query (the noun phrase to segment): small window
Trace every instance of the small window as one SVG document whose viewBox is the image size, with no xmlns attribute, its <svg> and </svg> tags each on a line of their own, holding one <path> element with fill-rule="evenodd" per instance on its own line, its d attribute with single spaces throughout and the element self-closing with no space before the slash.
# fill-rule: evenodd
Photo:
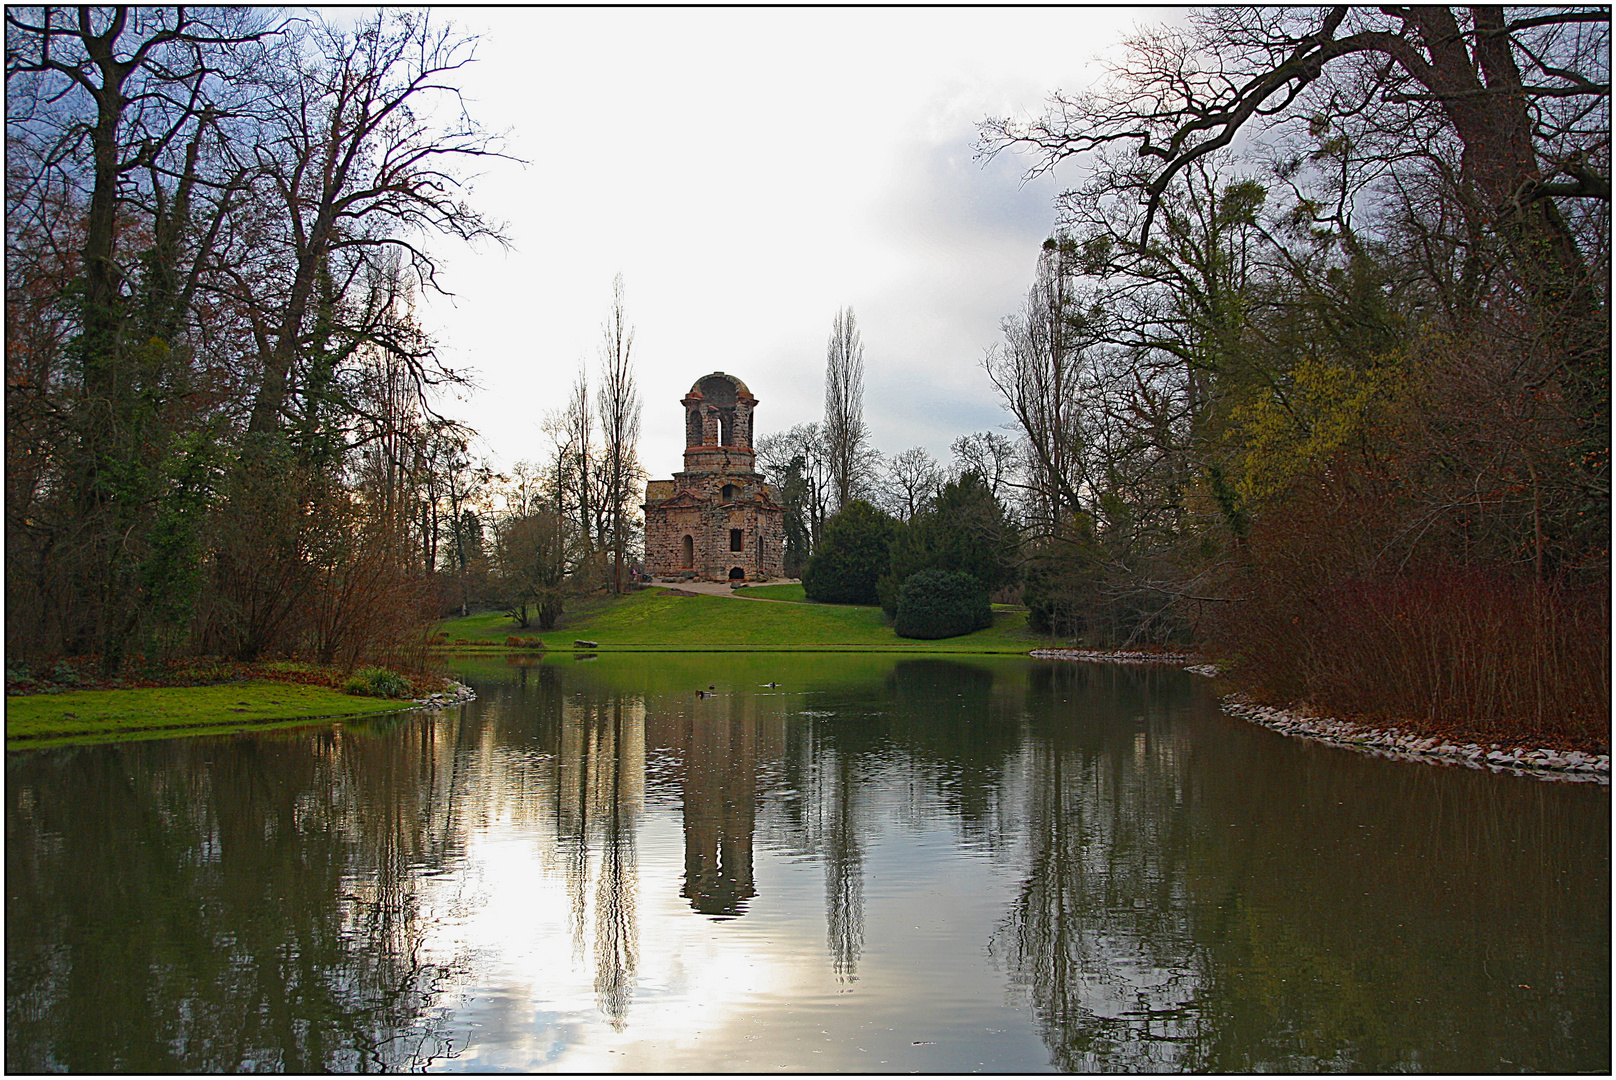
<svg viewBox="0 0 1616 1080">
<path fill-rule="evenodd" d="M 733 552 L 740 552 L 744 551 L 744 530 L 738 529 L 730 529 L 730 550 Z"/>
<path fill-rule="evenodd" d="M 726 484 L 722 489 L 721 495 L 722 501 L 727 502 L 734 501 L 738 493 L 738 488 L 732 484 Z"/>
</svg>

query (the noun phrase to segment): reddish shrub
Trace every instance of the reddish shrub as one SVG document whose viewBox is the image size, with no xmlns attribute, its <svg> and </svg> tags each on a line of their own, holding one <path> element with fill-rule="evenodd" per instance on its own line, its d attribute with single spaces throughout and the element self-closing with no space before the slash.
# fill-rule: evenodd
<svg viewBox="0 0 1616 1080">
<path fill-rule="evenodd" d="M 1218 637 L 1246 676 L 1275 698 L 1307 701 L 1327 711 L 1395 720 L 1420 720 L 1509 739 L 1557 739 L 1606 744 L 1609 740 L 1610 668 L 1609 593 L 1601 589 L 1575 590 L 1483 570 L 1456 570 L 1378 577 L 1352 577 L 1302 590 L 1273 579 L 1223 616 Z"/>
</svg>

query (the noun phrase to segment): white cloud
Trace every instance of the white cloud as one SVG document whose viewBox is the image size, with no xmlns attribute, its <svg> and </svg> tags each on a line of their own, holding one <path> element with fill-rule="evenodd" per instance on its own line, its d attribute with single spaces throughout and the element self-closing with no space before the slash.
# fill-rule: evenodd
<svg viewBox="0 0 1616 1080">
<path fill-rule="evenodd" d="M 644 407 L 641 459 L 655 477 L 679 467 L 683 425 L 677 401 L 696 378 L 716 369 L 738 374 L 761 399 L 760 426 L 765 432 L 819 417 L 825 341 L 834 312 L 845 305 L 856 309 L 867 346 L 867 418 L 878 446 L 892 453 L 920 443 L 942 457 L 954 436 L 1003 422 L 977 362 L 1031 280 L 1039 242 L 1051 226 L 1055 180 L 1021 184 L 1022 161 L 1007 157 L 984 166 L 971 157 L 976 123 L 988 115 L 1035 113 L 1048 93 L 1093 74 L 1086 60 L 1135 20 L 1128 9 L 522 9 L 453 9 L 448 17 L 480 36 L 478 62 L 463 71 L 468 108 L 490 129 L 509 131 L 508 150 L 529 165 L 492 165 L 475 185 L 475 203 L 508 223 L 513 251 L 451 249 L 441 243 L 455 304 L 426 299 L 421 310 L 451 366 L 475 368 L 481 390 L 448 409 L 483 431 L 487 448 L 504 464 L 541 454 L 538 417 L 561 404 L 582 359 L 592 367 L 613 276 L 624 273 Z"/>
</svg>

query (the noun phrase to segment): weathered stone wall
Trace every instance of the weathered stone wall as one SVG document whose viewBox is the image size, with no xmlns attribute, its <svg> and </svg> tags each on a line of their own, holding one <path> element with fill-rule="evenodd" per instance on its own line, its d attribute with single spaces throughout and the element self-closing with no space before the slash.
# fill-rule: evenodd
<svg viewBox="0 0 1616 1080">
<path fill-rule="evenodd" d="M 680 474 L 674 483 L 680 490 L 671 505 L 645 504 L 646 570 L 654 576 L 677 576 L 684 571 L 693 571 L 696 578 L 728 581 L 732 568 L 741 567 L 747 580 L 780 577 L 783 571 L 783 511 L 773 504 L 758 474 L 715 473 L 711 474 Z M 723 502 L 721 494 L 724 484 L 734 484 L 741 489 L 734 501 Z M 683 536 L 692 537 L 693 565 L 684 565 Z M 743 551 L 731 551 L 731 530 L 741 529 Z"/>
<path fill-rule="evenodd" d="M 783 513 L 756 468 L 751 442 L 756 401 L 741 381 L 718 372 L 700 379 L 681 403 L 687 411 L 687 438 L 701 438 L 685 449 L 685 469 L 668 481 L 654 481 L 647 485 L 645 512 L 646 571 L 656 577 L 692 577 L 723 581 L 738 567 L 749 581 L 778 577 L 783 573 Z M 731 531 L 742 530 L 742 551 L 731 551 Z M 683 540 L 690 536 L 693 556 L 686 565 Z M 722 497 L 726 484 L 738 489 L 728 501 Z M 730 431 L 724 433 L 721 418 L 727 420 Z"/>
</svg>

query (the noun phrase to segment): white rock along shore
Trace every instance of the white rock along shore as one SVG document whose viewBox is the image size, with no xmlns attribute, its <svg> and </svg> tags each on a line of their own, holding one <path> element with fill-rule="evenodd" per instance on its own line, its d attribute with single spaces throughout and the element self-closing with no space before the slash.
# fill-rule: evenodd
<svg viewBox="0 0 1616 1080">
<path fill-rule="evenodd" d="M 1300 708 L 1279 708 L 1257 704 L 1246 696 L 1235 692 L 1220 699 L 1223 712 L 1282 733 L 1380 757 L 1433 764 L 1455 765 L 1545 780 L 1610 784 L 1610 756 L 1506 746 L 1502 744 L 1457 743 L 1440 737 L 1401 732 L 1397 727 L 1379 728 L 1315 714 Z M 1218 677 L 1218 668 L 1188 654 L 1062 649 L 1042 649 L 1031 652 L 1033 657 L 1095 662 L 1172 665 L 1205 677 Z"/>
<path fill-rule="evenodd" d="M 440 708 L 464 703 L 476 699 L 476 694 L 469 686 L 455 681 L 450 681 L 450 688 L 448 692 L 435 693 L 421 699 L 416 699 L 416 704 L 425 708 Z"/>
<path fill-rule="evenodd" d="M 1223 697 L 1221 704 L 1225 713 L 1281 732 L 1380 757 L 1437 764 L 1457 765 L 1548 780 L 1610 784 L 1610 756 L 1506 746 L 1499 743 L 1486 744 L 1453 742 L 1440 737 L 1405 733 L 1394 727 L 1379 728 L 1293 710 L 1260 705 L 1239 693 Z"/>
<path fill-rule="evenodd" d="M 1131 651 L 1119 650 L 1041 649 L 1037 649 L 1028 654 L 1036 658 L 1131 664 L 1153 664 L 1179 666 L 1196 663 L 1199 659 L 1196 655 L 1184 653 Z"/>
</svg>

